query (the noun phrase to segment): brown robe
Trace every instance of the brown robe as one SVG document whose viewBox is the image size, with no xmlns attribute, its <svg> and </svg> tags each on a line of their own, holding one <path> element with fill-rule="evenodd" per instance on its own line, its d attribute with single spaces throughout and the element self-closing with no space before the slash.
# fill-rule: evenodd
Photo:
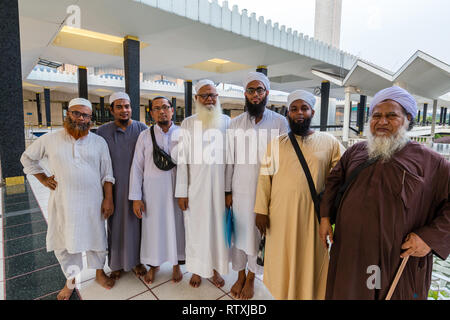
<svg viewBox="0 0 450 320">
<path fill-rule="evenodd" d="M 329 270 L 327 284 L 326 299 L 385 299 L 400 263 L 401 246 L 410 232 L 416 233 L 432 250 L 427 256 L 420 258 L 411 256 L 401 277 L 392 299 L 426 299 L 431 282 L 432 264 L 432 253 L 445 260 L 450 252 L 450 206 L 449 202 L 450 178 L 450 163 L 434 151 L 415 142 L 412 142 L 394 154 L 391 160 L 385 163 L 379 161 L 361 172 L 345 193 L 338 211 L 335 228 L 334 243 L 331 249 Z M 329 216 L 334 197 L 340 185 L 358 165 L 367 160 L 368 156 L 365 141 L 349 148 L 332 171 L 326 182 L 326 189 L 321 205 L 322 217 Z M 366 269 L 372 265 L 379 266 L 381 273 L 381 289 L 368 289 L 367 281 L 374 273 Z"/>
</svg>

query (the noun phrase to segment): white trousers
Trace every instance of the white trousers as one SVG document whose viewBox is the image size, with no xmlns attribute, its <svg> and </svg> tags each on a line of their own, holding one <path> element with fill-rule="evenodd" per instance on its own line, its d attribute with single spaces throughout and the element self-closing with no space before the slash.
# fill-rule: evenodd
<svg viewBox="0 0 450 320">
<path fill-rule="evenodd" d="M 238 271 L 245 270 L 247 265 L 249 271 L 259 275 L 263 274 L 263 267 L 257 264 L 257 256 L 247 255 L 244 251 L 237 248 L 233 246 L 232 249 L 232 267 L 234 271 Z"/>
<path fill-rule="evenodd" d="M 67 279 L 71 279 L 75 277 L 80 273 L 83 268 L 83 264 L 82 253 L 71 254 L 66 251 L 68 250 L 54 250 L 55 255 L 61 267 L 63 272 Z M 87 268 L 92 269 L 103 269 L 105 265 L 106 259 L 108 252 L 106 251 L 86 251 Z"/>
</svg>

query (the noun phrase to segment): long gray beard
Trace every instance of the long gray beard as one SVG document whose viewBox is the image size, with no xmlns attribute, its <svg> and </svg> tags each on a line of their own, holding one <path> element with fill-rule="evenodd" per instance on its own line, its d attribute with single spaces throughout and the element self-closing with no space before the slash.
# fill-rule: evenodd
<svg viewBox="0 0 450 320">
<path fill-rule="evenodd" d="M 382 137 L 373 136 L 369 129 L 367 134 L 368 140 L 367 146 L 369 157 L 369 159 L 380 158 L 384 162 L 389 161 L 396 152 L 401 150 L 410 140 L 407 134 L 407 130 L 409 123 L 405 123 L 405 124 L 396 134 L 389 137 L 381 136 Z"/>
<path fill-rule="evenodd" d="M 219 100 L 217 100 L 215 105 L 210 109 L 198 101 L 195 102 L 195 110 L 197 115 L 197 119 L 201 121 L 203 129 L 220 128 L 221 124 L 222 114 L 222 109 Z"/>
</svg>

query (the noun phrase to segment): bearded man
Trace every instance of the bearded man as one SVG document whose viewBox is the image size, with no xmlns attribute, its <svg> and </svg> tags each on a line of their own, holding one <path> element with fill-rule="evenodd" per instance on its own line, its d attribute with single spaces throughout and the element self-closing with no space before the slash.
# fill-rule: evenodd
<svg viewBox="0 0 450 320">
<path fill-rule="evenodd" d="M 88 100 L 80 98 L 70 100 L 68 114 L 64 122 L 64 129 L 52 133 L 48 133 L 37 139 L 26 149 L 21 158 L 25 174 L 32 174 L 45 186 L 51 190 L 48 207 L 48 227 L 46 241 L 48 251 L 53 251 L 67 279 L 66 284 L 57 296 L 58 300 L 68 300 L 73 292 L 75 278 L 83 268 L 82 253 L 86 251 L 87 267 L 96 269 L 96 281 L 105 288 L 109 289 L 114 285 L 114 281 L 105 274 L 103 269 L 106 261 L 107 247 L 105 220 L 110 217 L 114 210 L 112 189 L 114 180 L 110 155 L 106 141 L 101 137 L 89 131 L 91 125 L 92 107 Z M 47 176 L 38 162 L 47 157 L 51 176 Z"/>
<path fill-rule="evenodd" d="M 310 93 L 302 90 L 298 90 L 291 93 L 288 97 L 288 116 L 291 132 L 276 138 L 268 147 L 264 163 L 261 167 L 257 188 L 254 212 L 256 213 L 256 225 L 262 234 L 266 234 L 264 266 L 264 283 L 275 299 L 292 299 L 299 300 L 324 299 L 328 261 L 328 252 L 320 246 L 319 229 L 319 222 L 305 172 L 300 163 L 289 135 L 296 141 L 300 148 L 310 171 L 317 193 L 321 192 L 324 188 L 326 178 L 339 159 L 343 150 L 342 146 L 335 137 L 327 133 L 313 131 L 310 126 L 314 113 L 315 97 Z"/>
<path fill-rule="evenodd" d="M 450 252 L 450 163 L 437 153 L 417 143 L 409 141 L 407 132 L 417 114 L 417 105 L 415 99 L 404 89 L 394 86 L 380 91 L 375 95 L 370 107 L 370 130 L 367 142 L 358 143 L 348 149 L 328 178 L 325 193 L 322 200 L 320 234 L 325 248 L 327 235 L 332 243 L 326 295 L 326 299 L 355 299 L 374 300 L 385 299 L 401 262 L 401 258 L 410 257 L 393 294 L 392 299 L 427 299 L 431 278 L 433 253 L 445 261 Z M 342 198 L 336 217 L 333 211 L 334 200 L 339 188 L 354 170 L 369 159 L 375 162 L 363 169 L 348 187 Z M 330 221 L 330 217 L 336 220 L 334 236 Z"/>
<path fill-rule="evenodd" d="M 116 280 L 120 278 L 122 270 L 126 272 L 132 270 L 137 276 L 142 276 L 146 274 L 146 270 L 145 266 L 141 264 L 140 253 L 141 227 L 141 220 L 136 217 L 133 213 L 132 201 L 128 200 L 130 170 L 132 163 L 136 143 L 141 132 L 147 129 L 146 125 L 138 121 L 131 120 L 132 110 L 128 94 L 124 92 L 115 92 L 109 97 L 110 107 L 110 111 L 114 118 L 114 121 L 103 125 L 98 128 L 97 134 L 104 138 L 108 145 L 113 167 L 113 172 L 115 179 L 114 192 L 114 214 L 107 220 L 108 238 L 108 261 L 110 269 L 112 270 L 111 277 Z"/>
<path fill-rule="evenodd" d="M 253 298 L 254 292 L 254 282 L 255 274 L 262 274 L 263 268 L 256 263 L 259 244 L 261 240 L 261 236 L 255 225 L 255 215 L 254 210 L 256 191 L 261 161 L 270 141 L 280 135 L 288 132 L 288 123 L 285 117 L 266 108 L 269 96 L 270 80 L 261 72 L 250 72 L 244 82 L 246 112 L 231 120 L 227 148 L 227 154 L 231 157 L 226 169 L 226 207 L 233 207 L 235 226 L 235 236 L 232 248 L 232 264 L 233 270 L 238 271 L 238 278 L 231 289 L 231 294 L 236 298 L 245 300 Z M 248 137 L 250 141 L 244 141 Z"/>
<path fill-rule="evenodd" d="M 186 270 L 192 273 L 190 284 L 193 288 L 201 285 L 201 278 L 212 278 L 212 282 L 218 287 L 224 286 L 224 281 L 220 274 L 228 274 L 229 250 L 226 245 L 224 233 L 225 193 L 225 151 L 226 130 L 229 126 L 230 118 L 223 114 L 214 82 L 207 80 L 201 80 L 195 86 L 196 91 L 195 100 L 196 114 L 183 120 L 180 131 L 180 140 L 178 146 L 178 158 L 175 196 L 181 209 L 184 213 L 186 244 Z"/>
</svg>

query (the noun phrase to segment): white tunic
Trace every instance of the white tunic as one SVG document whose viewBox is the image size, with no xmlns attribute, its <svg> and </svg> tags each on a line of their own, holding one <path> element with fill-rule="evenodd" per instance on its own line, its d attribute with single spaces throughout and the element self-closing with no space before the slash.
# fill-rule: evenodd
<svg viewBox="0 0 450 320">
<path fill-rule="evenodd" d="M 129 200 L 143 200 L 145 204 L 145 211 L 142 216 L 141 250 L 140 254 L 141 263 L 153 266 L 159 266 L 167 261 L 176 266 L 179 260 L 185 260 L 185 239 L 183 215 L 174 196 L 175 188 L 176 167 L 168 171 L 163 171 L 156 167 L 153 160 L 153 146 L 150 129 L 147 129 L 140 134 L 136 144 L 134 156 L 130 172 Z M 175 149 L 178 139 L 179 127 L 173 124 L 165 134 L 158 124 L 154 126 L 155 138 L 159 147 L 169 154 Z M 172 159 L 176 159 L 175 153 Z"/>
<path fill-rule="evenodd" d="M 101 206 L 103 198 L 103 183 L 108 182 L 114 183 L 113 171 L 107 143 L 103 138 L 90 132 L 87 136 L 76 140 L 63 129 L 53 133 L 48 133 L 39 138 L 30 145 L 23 154 L 21 158 L 25 174 L 32 174 L 43 173 L 44 169 L 39 164 L 40 159 L 47 158 L 50 175 L 54 175 L 57 182 L 56 189 L 50 191 L 48 210 L 47 251 L 60 250 L 66 250 L 72 254 L 87 251 L 105 251 L 107 247 L 105 221 L 101 213 Z"/>
<path fill-rule="evenodd" d="M 260 235 L 255 225 L 255 219 L 254 208 L 260 165 L 260 160 L 264 157 L 268 144 L 275 138 L 280 135 L 288 132 L 288 123 L 285 117 L 268 109 L 265 109 L 262 119 L 255 125 L 255 117 L 251 117 L 246 111 L 231 121 L 229 129 L 229 138 L 227 146 L 227 153 L 229 160 L 234 165 L 228 165 L 226 171 L 226 191 L 232 191 L 233 201 L 233 209 L 235 225 L 234 247 L 241 250 L 245 251 L 247 255 L 253 256 L 257 255 L 258 248 L 260 240 Z M 248 138 L 245 144 L 239 142 L 245 134 Z M 232 141 L 230 135 L 235 135 Z M 253 134 L 253 143 L 250 142 Z"/>
<path fill-rule="evenodd" d="M 188 208 L 184 213 L 186 238 L 186 268 L 189 272 L 197 274 L 205 278 L 213 277 L 213 268 L 220 274 L 227 274 L 230 257 L 230 251 L 225 242 L 225 152 L 226 129 L 231 121 L 228 116 L 222 115 L 221 128 L 213 133 L 211 130 L 203 130 L 200 134 L 205 133 L 203 141 L 194 136 L 194 126 L 198 115 L 194 115 L 185 119 L 181 125 L 182 131 L 180 135 L 179 151 L 185 155 L 188 160 L 183 162 L 180 157 L 178 158 L 176 191 L 175 195 L 178 199 L 187 197 L 189 201 Z M 207 156 L 212 154 L 223 155 L 221 161 L 213 161 Z M 207 142 L 212 140 L 209 134 L 216 134 L 217 148 L 211 147 L 216 144 Z M 191 139 L 187 139 L 184 130 L 190 134 Z M 221 135 L 222 139 L 217 136 Z M 196 155 L 200 154 L 200 158 Z"/>
</svg>

